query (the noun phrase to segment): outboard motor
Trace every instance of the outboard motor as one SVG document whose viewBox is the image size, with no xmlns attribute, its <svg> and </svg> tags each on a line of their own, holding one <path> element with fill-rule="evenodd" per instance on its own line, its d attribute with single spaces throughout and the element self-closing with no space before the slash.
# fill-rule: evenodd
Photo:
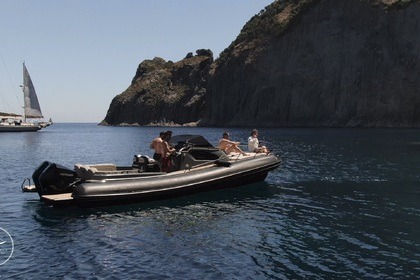
<svg viewBox="0 0 420 280">
<path fill-rule="evenodd" d="M 60 165 L 46 161 L 45 161 L 35 170 L 32 176 L 36 189 L 40 196 L 47 194 L 55 194 L 66 193 L 71 192 L 76 182 L 80 180 L 77 176 L 75 171 Z"/>
<path fill-rule="evenodd" d="M 142 172 L 158 172 L 160 171 L 160 167 L 158 162 L 155 160 L 143 155 L 134 155 L 133 160 L 132 167 L 135 168 L 139 169 Z"/>
</svg>

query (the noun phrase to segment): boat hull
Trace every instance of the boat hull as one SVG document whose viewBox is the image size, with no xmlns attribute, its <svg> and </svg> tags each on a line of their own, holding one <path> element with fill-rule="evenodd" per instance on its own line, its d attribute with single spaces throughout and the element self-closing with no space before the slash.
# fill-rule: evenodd
<svg viewBox="0 0 420 280">
<path fill-rule="evenodd" d="M 264 155 L 253 158 L 232 162 L 230 166 L 215 164 L 211 164 L 194 169 L 179 171 L 162 175 L 136 178 L 111 179 L 96 181 L 87 181 L 75 187 L 71 195 L 71 199 L 57 201 L 40 197 L 45 203 L 54 205 L 65 204 L 76 204 L 85 207 L 91 207 L 116 204 L 125 204 L 163 199 L 212 190 L 234 187 L 257 182 L 265 180 L 268 173 L 276 168 L 280 165 L 281 161 L 273 155 Z"/>
<path fill-rule="evenodd" d="M 0 125 L 0 132 L 34 132 L 39 130 L 42 128 L 39 126 L 26 126 L 8 125 Z"/>
</svg>

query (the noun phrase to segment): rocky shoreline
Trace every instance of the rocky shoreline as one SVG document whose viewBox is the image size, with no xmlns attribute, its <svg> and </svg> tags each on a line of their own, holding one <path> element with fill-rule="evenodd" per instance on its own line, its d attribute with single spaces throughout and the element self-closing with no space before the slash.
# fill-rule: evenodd
<svg viewBox="0 0 420 280">
<path fill-rule="evenodd" d="M 161 58 L 143 61 L 139 66 L 130 86 L 122 93 L 114 98 L 102 125 L 171 125 L 274 127 L 420 127 L 420 30 L 420 0 L 350 0 L 346 1 L 324 0 L 274 1 L 248 21 L 236 39 L 214 60 L 212 50 L 198 49 L 195 55 L 188 53 L 184 59 L 178 62 L 166 61 Z"/>
</svg>

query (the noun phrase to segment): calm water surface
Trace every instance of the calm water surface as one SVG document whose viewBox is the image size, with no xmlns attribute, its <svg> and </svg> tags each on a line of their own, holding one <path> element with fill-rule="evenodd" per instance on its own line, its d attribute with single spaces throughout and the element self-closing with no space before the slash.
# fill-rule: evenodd
<svg viewBox="0 0 420 280">
<path fill-rule="evenodd" d="M 37 194 L 21 192 L 20 187 L 24 178 L 30 177 L 35 168 L 45 159 L 70 167 L 75 163 L 97 163 L 114 162 L 120 165 L 130 165 L 134 154 L 152 155 L 148 145 L 162 128 L 99 127 L 94 124 L 55 124 L 47 129 L 34 133 L 0 133 L 0 227 L 13 237 L 14 250 L 10 259 L 4 263 L 11 252 L 11 243 L 4 231 L 0 231 L 0 279 L 43 279 L 50 278 L 85 279 L 414 279 L 420 274 L 420 130 L 366 129 L 260 129 L 260 139 L 276 153 L 283 157 L 284 163 L 261 183 L 156 202 L 91 209 L 72 208 L 56 209 L 40 204 Z M 171 128 L 175 134 L 186 133 L 201 134 L 215 145 L 225 129 L 219 128 Z M 250 129 L 229 128 L 232 139 L 245 142 Z"/>
</svg>

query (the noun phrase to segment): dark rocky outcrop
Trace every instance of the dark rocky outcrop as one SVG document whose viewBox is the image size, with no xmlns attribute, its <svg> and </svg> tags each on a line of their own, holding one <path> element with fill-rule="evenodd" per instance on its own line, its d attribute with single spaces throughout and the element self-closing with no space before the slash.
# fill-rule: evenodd
<svg viewBox="0 0 420 280">
<path fill-rule="evenodd" d="M 198 50 L 196 57 L 190 53 L 186 58 L 176 63 L 168 62 L 161 58 L 156 58 L 143 61 L 138 67 L 136 74 L 127 90 L 113 99 L 107 114 L 104 120 L 101 124 L 106 125 L 166 125 L 189 124 L 194 125 L 203 115 L 208 73 L 213 60 L 213 53 L 209 50 Z"/>
<path fill-rule="evenodd" d="M 420 5 L 418 1 L 404 2 L 405 6 L 396 5 L 402 1 L 376 1 L 322 0 L 318 1 L 278 1 L 248 23 L 236 41 L 230 46 L 216 63 L 210 85 L 207 103 L 207 117 L 202 124 L 228 126 L 242 125 L 257 126 L 311 126 L 344 127 L 348 126 L 377 127 L 405 127 L 420 126 L 420 21 Z"/>
<path fill-rule="evenodd" d="M 274 2 L 252 18 L 244 27 L 234 42 L 213 63 L 204 49 L 198 56 L 187 55 L 185 59 L 172 65 L 162 60 L 152 71 L 142 63 L 129 89 L 113 100 L 105 120 L 109 124 L 131 123 L 148 124 L 164 119 L 181 124 L 203 119 L 199 125 L 214 126 L 248 126 L 257 127 L 266 126 L 345 127 L 420 127 L 420 23 L 420 0 L 283 0 Z M 184 67 L 184 62 L 195 59 L 204 61 Z"/>
</svg>

